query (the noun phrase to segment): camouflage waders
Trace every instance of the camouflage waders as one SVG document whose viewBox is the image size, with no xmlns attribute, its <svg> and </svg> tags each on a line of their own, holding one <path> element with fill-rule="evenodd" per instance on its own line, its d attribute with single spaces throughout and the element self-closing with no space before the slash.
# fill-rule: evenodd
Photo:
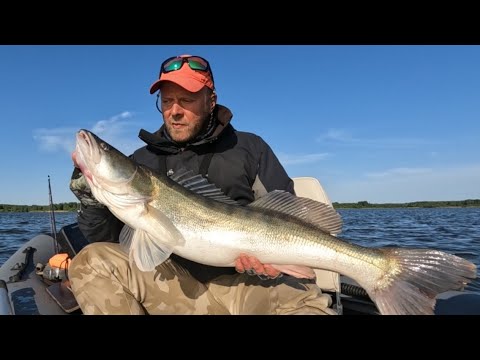
<svg viewBox="0 0 480 360">
<path fill-rule="evenodd" d="M 330 295 L 321 293 L 320 289 L 314 284 L 287 276 L 269 280 L 262 280 L 257 277 L 244 274 L 220 276 L 210 283 L 203 284 L 191 276 L 187 270 L 169 259 L 150 272 L 142 272 L 134 265 L 129 263 L 128 256 L 118 244 L 104 242 L 87 245 L 72 261 L 68 274 L 74 294 L 84 314 L 244 314 L 336 314 L 330 307 L 332 301 Z"/>
</svg>

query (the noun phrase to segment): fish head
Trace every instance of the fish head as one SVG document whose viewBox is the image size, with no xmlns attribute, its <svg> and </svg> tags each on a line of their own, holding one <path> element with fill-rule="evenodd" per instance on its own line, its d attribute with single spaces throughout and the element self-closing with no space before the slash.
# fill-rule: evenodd
<svg viewBox="0 0 480 360">
<path fill-rule="evenodd" d="M 72 155 L 74 162 L 80 169 L 92 189 L 97 188 L 101 188 L 112 193 L 123 193 L 129 185 L 137 172 L 138 165 L 118 150 L 91 132 L 83 129 L 77 132 L 76 137 L 76 148 Z"/>
</svg>

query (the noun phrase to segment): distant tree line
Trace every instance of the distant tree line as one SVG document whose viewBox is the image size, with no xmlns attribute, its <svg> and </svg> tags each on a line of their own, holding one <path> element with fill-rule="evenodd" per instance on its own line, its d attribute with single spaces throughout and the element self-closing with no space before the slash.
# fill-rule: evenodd
<svg viewBox="0 0 480 360">
<path fill-rule="evenodd" d="M 35 212 L 50 211 L 50 205 L 18 205 L 4 204 L 0 204 L 0 212 Z M 66 203 L 62 203 L 54 204 L 54 211 L 76 211 L 80 209 L 80 203 L 74 202 L 70 202 Z"/>
<path fill-rule="evenodd" d="M 449 207 L 480 207 L 480 199 L 466 199 L 468 200 L 454 201 L 423 201 L 404 203 L 370 203 L 367 201 L 361 201 L 354 203 L 344 203 L 332 202 L 335 209 L 341 208 L 426 208 Z M 0 212 L 27 212 L 50 211 L 50 205 L 22 205 L 0 204 Z M 80 209 L 80 203 L 76 202 L 69 202 L 67 203 L 62 203 L 54 204 L 54 211 L 76 211 Z"/>
<path fill-rule="evenodd" d="M 449 207 L 480 207 L 480 199 L 466 199 L 468 200 L 452 201 L 423 201 L 404 203 L 390 203 L 374 204 L 367 201 L 360 201 L 356 203 L 342 203 L 334 202 L 332 205 L 336 208 L 426 208 Z"/>
</svg>

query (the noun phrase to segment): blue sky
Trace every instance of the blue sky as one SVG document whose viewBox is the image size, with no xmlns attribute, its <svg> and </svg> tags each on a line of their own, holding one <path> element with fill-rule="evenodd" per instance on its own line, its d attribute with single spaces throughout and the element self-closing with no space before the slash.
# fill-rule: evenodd
<svg viewBox="0 0 480 360">
<path fill-rule="evenodd" d="M 76 201 L 68 186 L 72 170 L 71 153 L 74 147 L 75 132 L 82 128 L 89 129 L 128 155 L 143 144 L 137 137 L 140 127 L 152 132 L 160 127 L 162 119 L 155 107 L 155 96 L 149 94 L 149 88 L 158 76 L 160 63 L 167 57 L 186 53 L 203 56 L 209 60 L 214 72 L 219 103 L 229 107 L 235 115 L 231 123 L 239 130 L 257 133 L 268 142 L 281 160 L 290 176 L 313 176 L 319 179 L 332 201 L 343 202 L 369 201 L 373 203 L 471 199 L 480 197 L 480 46 L 343 46 L 238 46 L 188 46 L 105 46 L 23 46 L 0 46 L 0 105 L 1 113 L 0 151 L 1 155 L 0 204 L 48 204 L 48 174 L 51 178 L 54 203 Z"/>
</svg>

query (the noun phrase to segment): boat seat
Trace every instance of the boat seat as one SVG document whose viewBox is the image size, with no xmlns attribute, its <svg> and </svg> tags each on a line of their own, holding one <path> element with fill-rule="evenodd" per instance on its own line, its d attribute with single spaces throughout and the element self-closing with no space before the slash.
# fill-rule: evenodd
<svg viewBox="0 0 480 360">
<path fill-rule="evenodd" d="M 291 179 L 294 181 L 294 188 L 296 196 L 309 198 L 332 206 L 332 204 L 326 193 L 320 183 L 319 180 L 313 177 L 296 177 Z M 324 291 L 340 293 L 340 277 L 339 273 L 320 269 L 314 269 L 317 279 L 316 283 Z"/>
</svg>

